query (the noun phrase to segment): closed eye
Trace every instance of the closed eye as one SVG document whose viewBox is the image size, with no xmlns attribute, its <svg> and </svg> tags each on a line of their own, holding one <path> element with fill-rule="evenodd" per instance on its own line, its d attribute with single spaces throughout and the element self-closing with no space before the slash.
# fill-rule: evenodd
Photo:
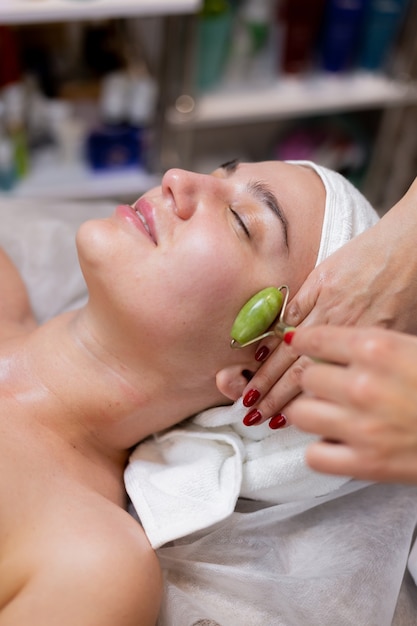
<svg viewBox="0 0 417 626">
<path fill-rule="evenodd" d="M 229 208 L 235 219 L 238 225 L 244 232 L 248 238 L 249 240 L 251 237 L 251 235 L 246 225 L 240 216 L 235 210 L 230 207 Z"/>
</svg>

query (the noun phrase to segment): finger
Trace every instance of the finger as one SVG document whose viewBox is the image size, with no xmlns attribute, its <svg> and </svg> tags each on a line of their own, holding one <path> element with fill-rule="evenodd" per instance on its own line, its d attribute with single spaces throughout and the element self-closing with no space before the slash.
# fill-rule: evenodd
<svg viewBox="0 0 417 626">
<path fill-rule="evenodd" d="M 272 338 L 262 342 L 257 351 L 259 359 L 263 364 L 257 371 L 243 392 L 244 403 L 247 408 L 251 408 L 260 399 L 264 399 L 263 408 L 266 416 L 270 416 L 281 410 L 282 407 L 299 393 L 299 384 L 291 389 L 291 380 L 299 377 L 299 371 L 296 367 L 287 378 L 283 379 L 285 373 L 297 360 L 297 355 L 284 344 L 279 342 L 277 349 L 276 340 Z M 323 315 L 318 315 L 313 308 L 318 298 L 313 294 L 318 294 L 320 280 L 315 277 L 321 275 L 315 271 L 314 276 L 310 275 L 303 287 L 292 300 L 287 307 L 286 322 L 290 325 L 323 323 Z M 249 400 L 246 404 L 244 399 L 249 396 Z M 304 359 L 301 363 L 306 366 Z M 261 421 L 265 421 L 266 417 Z"/>
<path fill-rule="evenodd" d="M 356 328 L 329 326 L 318 326 L 313 328 L 297 328 L 292 337 L 291 346 L 300 354 L 307 354 L 313 358 L 340 364 L 355 363 L 362 364 L 382 373 L 393 373 L 401 371 L 401 376 L 406 375 L 412 380 L 417 380 L 417 373 L 414 365 L 417 359 L 417 338 L 412 336 L 401 333 L 378 328 L 366 327 Z"/>
<path fill-rule="evenodd" d="M 264 347 L 266 348 L 268 355 L 260 367 L 255 373 L 246 387 L 243 392 L 244 399 L 250 390 L 257 390 L 258 394 L 257 399 L 265 396 L 276 383 L 280 380 L 282 376 L 294 362 L 298 359 L 298 355 L 287 345 L 282 343 L 276 348 L 269 353 L 270 342 L 262 342 L 262 345 L 258 348 L 257 353 L 261 353 Z M 244 401 L 245 406 L 249 406 Z"/>
<path fill-rule="evenodd" d="M 417 340 L 402 334 L 378 330 L 371 332 L 371 337 L 363 342 L 359 349 L 354 348 L 351 357 L 353 364 L 343 368 L 329 364 L 319 364 L 315 363 L 302 374 L 301 385 L 305 392 L 333 402 L 387 416 L 392 412 L 406 412 L 411 404 L 417 401 L 417 374 L 415 364 L 417 360 Z M 339 344 L 333 351 L 333 358 L 342 360 Z M 330 354 L 327 350 L 319 354 L 325 354 L 329 358 Z M 339 343 L 333 337 L 333 344 Z M 380 334 L 383 341 L 377 340 Z M 342 329 L 344 335 L 346 329 Z"/>
<path fill-rule="evenodd" d="M 259 344 L 256 354 L 260 356 L 258 360 L 262 362 L 261 366 L 255 373 L 250 382 L 243 391 L 244 404 L 248 409 L 254 405 L 244 402 L 248 394 L 252 397 L 256 397 L 256 402 L 264 398 L 263 408 L 269 416 L 280 410 L 288 402 L 298 394 L 300 390 L 298 378 L 301 372 L 307 365 L 305 358 L 295 366 L 299 358 L 299 354 L 285 343 L 281 342 L 277 343 L 277 339 L 269 338 Z M 289 376 L 284 376 L 290 368 L 293 368 Z M 295 382 L 297 386 L 290 387 Z"/>
<path fill-rule="evenodd" d="M 358 414 L 353 415 L 352 411 L 342 406 L 313 398 L 300 395 L 285 412 L 288 422 L 301 430 L 308 433 L 317 435 L 325 439 L 347 442 L 355 441 L 356 437 L 355 429 L 360 418 Z"/>
<path fill-rule="evenodd" d="M 291 341 L 291 347 L 299 354 L 304 354 L 313 358 L 334 363 L 346 364 L 352 361 L 355 357 L 355 349 L 362 343 L 369 333 L 369 329 L 356 328 L 352 334 L 352 328 L 333 326 L 321 326 L 311 327 L 300 327 L 296 329 Z"/>
<path fill-rule="evenodd" d="M 275 413 L 271 418 L 265 418 L 268 420 L 268 424 L 271 430 L 283 429 L 291 426 L 291 409 L 294 398 L 288 404 L 284 405 L 280 411 Z"/>
<path fill-rule="evenodd" d="M 300 354 L 305 354 L 315 359 L 344 365 L 354 362 L 365 363 L 374 366 L 389 363 L 390 359 L 391 342 L 387 338 L 385 330 L 367 327 L 356 328 L 335 326 L 321 326 L 311 328 L 299 327 L 294 333 L 291 340 L 291 346 Z"/>
<path fill-rule="evenodd" d="M 299 290 L 295 295 L 288 303 L 285 314 L 285 319 L 288 324 L 294 326 L 298 326 L 302 323 L 314 324 L 325 323 L 325 321 L 317 311 L 321 282 L 322 278 L 319 269 L 316 268 L 307 278 Z"/>
<path fill-rule="evenodd" d="M 342 443 L 337 444 L 324 441 L 319 441 L 311 444 L 307 447 L 305 458 L 307 463 L 313 470 L 329 474 L 343 475 L 362 480 L 409 483 L 416 484 L 417 476 L 417 464 L 415 452 L 411 455 L 400 454 L 389 457 L 376 454 L 364 454 L 361 449 Z"/>
<path fill-rule="evenodd" d="M 301 396 L 298 395 L 285 405 L 282 408 L 279 412 L 274 414 L 272 418 L 268 418 L 268 424 L 271 430 L 286 428 L 293 425 L 292 418 L 292 409 L 294 402 Z"/>
<path fill-rule="evenodd" d="M 272 377 L 268 382 L 269 385 L 272 381 L 272 385 L 267 393 L 260 396 L 256 403 L 256 408 L 259 412 L 261 416 L 259 423 L 261 423 L 283 411 L 286 406 L 300 393 L 300 377 L 305 368 L 312 362 L 304 357 L 299 357 L 282 375 L 278 384 L 273 384 L 276 380 L 273 369 L 271 372 Z M 254 379 L 250 382 L 254 384 Z"/>
<path fill-rule="evenodd" d="M 355 449 L 370 470 L 371 465 L 380 472 L 380 465 L 387 464 L 390 460 L 403 457 L 408 453 L 417 458 L 417 394 L 415 390 L 410 394 L 401 384 L 382 378 L 375 388 L 376 392 L 375 400 L 367 394 L 358 404 L 364 405 L 364 409 L 334 403 L 308 396 L 301 396 L 293 402 L 288 414 L 290 422 L 302 430 L 319 436 L 327 440 L 341 441 Z"/>
<path fill-rule="evenodd" d="M 331 443 L 324 441 L 319 441 L 311 444 L 307 447 L 305 458 L 307 463 L 313 470 L 324 473 L 340 475 L 365 480 L 372 480 L 371 469 L 361 466 L 357 451 L 353 448 L 343 443 Z"/>
<path fill-rule="evenodd" d="M 417 370 L 416 366 L 417 358 L 417 338 L 400 332 L 389 331 L 382 329 L 373 328 L 366 332 L 361 333 L 362 337 L 360 340 L 352 340 L 352 355 L 360 364 L 383 374 L 393 376 L 415 385 L 417 382 Z"/>
<path fill-rule="evenodd" d="M 374 407 L 373 402 L 378 401 L 381 392 L 380 385 L 380 377 L 372 372 L 353 366 L 348 368 L 328 363 L 316 363 L 312 362 L 310 367 L 306 369 L 300 376 L 300 386 L 307 395 L 336 404 L 354 408 Z"/>
<path fill-rule="evenodd" d="M 402 380 L 390 375 L 358 366 L 353 366 L 346 368 L 329 364 L 318 364 L 314 363 L 301 374 L 300 384 L 304 392 L 312 398 L 320 399 L 333 405 L 342 406 L 351 411 L 360 411 L 369 416 L 378 416 L 379 418 L 399 420 L 401 414 L 414 413 L 417 402 L 417 390 L 414 385 L 408 385 Z"/>
</svg>

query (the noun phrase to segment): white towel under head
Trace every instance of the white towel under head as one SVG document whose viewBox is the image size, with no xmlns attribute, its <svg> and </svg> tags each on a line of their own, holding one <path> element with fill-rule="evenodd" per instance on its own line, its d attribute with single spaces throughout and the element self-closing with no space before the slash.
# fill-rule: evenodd
<svg viewBox="0 0 417 626">
<path fill-rule="evenodd" d="M 272 432 L 267 423 L 249 428 L 240 424 L 247 411 L 240 400 L 233 405 L 206 410 L 182 427 L 173 428 L 161 435 L 157 435 L 135 448 L 125 473 L 126 488 L 152 546 L 156 548 L 172 540 L 209 526 L 229 516 L 233 511 L 239 496 L 273 503 L 286 502 L 327 494 L 346 482 L 347 478 L 323 475 L 310 470 L 304 462 L 305 446 L 314 439 L 292 427 Z"/>
<path fill-rule="evenodd" d="M 307 467 L 304 458 L 306 446 L 315 438 L 292 427 L 272 432 L 266 423 L 248 428 L 241 423 L 247 411 L 240 400 L 233 405 L 206 410 L 182 425 L 155 436 L 138 445 L 132 454 L 125 472 L 125 483 L 128 494 L 153 547 L 157 548 L 170 541 L 210 526 L 232 514 L 239 496 L 274 503 L 280 503 L 317 497 L 337 490 L 349 478 L 316 473 Z M 326 199 L 318 263 L 356 235 L 370 227 L 378 220 L 378 216 L 364 197 L 341 175 L 308 161 L 293 162 L 310 167 L 321 177 L 326 190 Z"/>
</svg>

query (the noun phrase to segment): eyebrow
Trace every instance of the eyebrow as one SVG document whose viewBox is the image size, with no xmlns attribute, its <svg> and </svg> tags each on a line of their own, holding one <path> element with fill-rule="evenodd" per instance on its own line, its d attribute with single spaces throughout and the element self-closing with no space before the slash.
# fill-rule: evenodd
<svg viewBox="0 0 417 626">
<path fill-rule="evenodd" d="M 275 196 L 268 186 L 268 185 L 261 181 L 250 181 L 247 186 L 248 193 L 254 197 L 256 201 L 268 207 L 278 218 L 282 227 L 286 246 L 288 249 L 288 222 L 286 217 Z M 239 163 L 239 159 L 233 159 L 219 166 L 224 170 L 227 176 L 229 176 L 235 172 Z"/>
</svg>

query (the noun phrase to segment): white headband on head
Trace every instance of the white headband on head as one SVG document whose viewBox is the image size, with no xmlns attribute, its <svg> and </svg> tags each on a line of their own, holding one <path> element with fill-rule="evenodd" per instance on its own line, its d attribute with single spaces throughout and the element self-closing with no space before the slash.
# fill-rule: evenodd
<svg viewBox="0 0 417 626">
<path fill-rule="evenodd" d="M 306 166 L 312 169 L 320 176 L 326 191 L 326 198 L 321 240 L 316 265 L 322 261 L 354 237 L 367 229 L 377 222 L 379 218 L 377 213 L 363 195 L 357 190 L 355 186 L 340 174 L 310 161 L 286 161 L 289 163 Z"/>
</svg>

